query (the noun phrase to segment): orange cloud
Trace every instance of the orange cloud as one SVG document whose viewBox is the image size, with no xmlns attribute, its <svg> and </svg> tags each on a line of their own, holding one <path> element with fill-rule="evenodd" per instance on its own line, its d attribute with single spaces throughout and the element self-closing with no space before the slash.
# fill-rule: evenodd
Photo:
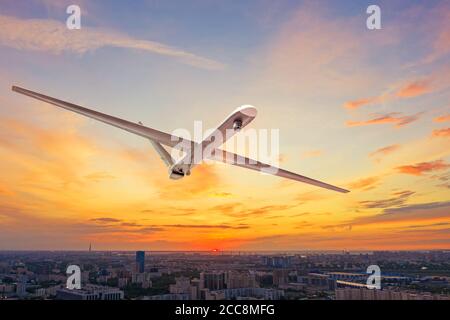
<svg viewBox="0 0 450 320">
<path fill-rule="evenodd" d="M 346 125 L 349 127 L 358 126 L 363 126 L 377 124 L 385 124 L 390 123 L 394 124 L 396 128 L 399 128 L 406 125 L 416 121 L 419 119 L 421 113 L 409 116 L 401 116 L 400 117 L 401 113 L 393 112 L 395 113 L 391 113 L 377 117 L 378 118 L 371 119 L 364 121 L 347 121 Z"/>
<path fill-rule="evenodd" d="M 434 122 L 439 122 L 437 123 L 446 122 L 450 121 L 450 114 L 446 114 L 446 115 L 439 116 L 433 119 Z"/>
<path fill-rule="evenodd" d="M 396 151 L 399 149 L 400 149 L 400 145 L 396 144 L 392 145 L 391 145 L 378 149 L 373 152 L 369 154 L 369 157 L 373 158 L 377 161 L 380 161 L 382 157 L 383 157 Z"/>
<path fill-rule="evenodd" d="M 370 190 L 376 187 L 376 184 L 380 181 L 380 177 L 372 176 L 374 177 L 363 178 L 348 184 L 348 186 L 351 190 L 354 189 L 362 189 L 365 191 Z"/>
<path fill-rule="evenodd" d="M 442 129 L 436 129 L 432 131 L 432 136 L 435 137 L 450 137 L 450 128 L 444 128 Z"/>
<path fill-rule="evenodd" d="M 350 110 L 359 108 L 367 105 L 379 103 L 384 100 L 388 101 L 397 98 L 411 98 L 416 97 L 430 92 L 434 89 L 431 86 L 431 79 L 425 80 L 419 80 L 411 81 L 404 85 L 394 93 L 386 94 L 380 96 L 365 98 L 347 102 L 344 105 L 345 108 Z"/>
<path fill-rule="evenodd" d="M 429 80 L 423 80 L 421 81 L 417 81 L 411 82 L 399 89 L 395 95 L 400 98 L 410 98 L 422 95 L 431 91 L 430 82 Z"/>
<path fill-rule="evenodd" d="M 401 166 L 396 168 L 398 172 L 406 174 L 414 175 L 419 176 L 427 172 L 442 170 L 450 168 L 450 164 L 445 163 L 443 160 L 434 160 L 436 161 L 418 163 L 413 165 L 407 165 Z"/>
<path fill-rule="evenodd" d="M 381 98 L 379 97 L 372 97 L 370 98 L 365 98 L 357 100 L 346 102 L 343 106 L 347 109 L 353 110 L 351 109 L 357 109 L 361 107 L 366 105 L 373 104 L 377 103 L 381 101 Z"/>
</svg>

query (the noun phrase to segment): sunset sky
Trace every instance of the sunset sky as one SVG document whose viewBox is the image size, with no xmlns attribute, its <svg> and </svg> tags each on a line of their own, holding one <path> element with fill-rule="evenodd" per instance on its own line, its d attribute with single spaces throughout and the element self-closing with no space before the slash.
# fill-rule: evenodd
<svg viewBox="0 0 450 320">
<path fill-rule="evenodd" d="M 0 11 L 0 249 L 87 249 L 90 242 L 95 250 L 289 250 L 331 250 L 450 249 L 450 3 L 446 1 L 205 1 L 157 1 L 1 0 Z M 178 181 L 169 180 L 167 169 L 146 139 L 12 92 L 11 85 L 17 85 L 170 133 L 178 127 L 193 130 L 194 120 L 202 120 L 205 128 L 215 127 L 236 107 L 249 103 L 258 109 L 258 116 L 248 127 L 259 129 L 280 129 L 280 167 L 351 190 L 347 195 L 224 164 L 206 164 L 195 168 L 190 176 Z M 66 6 L 77 3 L 82 9 L 82 30 L 66 29 Z M 377 3 L 381 9 L 382 30 L 366 29 L 366 7 Z"/>
</svg>

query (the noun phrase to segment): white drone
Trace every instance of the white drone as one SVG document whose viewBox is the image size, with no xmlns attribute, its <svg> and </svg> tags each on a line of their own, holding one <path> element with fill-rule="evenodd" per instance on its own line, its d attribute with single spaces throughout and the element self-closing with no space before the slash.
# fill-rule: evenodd
<svg viewBox="0 0 450 320">
<path fill-rule="evenodd" d="M 202 157 L 231 164 L 245 168 L 263 172 L 313 185 L 335 191 L 345 193 L 350 191 L 329 184 L 282 169 L 220 149 L 219 148 L 223 143 L 222 139 L 214 139 L 215 136 L 220 135 L 223 137 L 230 138 L 229 132 L 236 133 L 251 122 L 256 117 L 257 111 L 253 106 L 243 106 L 238 108 L 220 125 L 205 139 L 200 143 L 195 142 L 147 127 L 139 123 L 135 123 L 102 113 L 19 87 L 13 85 L 12 90 L 31 97 L 103 122 L 143 137 L 149 139 L 153 146 L 169 169 L 169 177 L 172 179 L 179 179 L 191 174 L 191 170 L 196 163 L 191 159 L 194 152 L 190 152 L 177 161 L 174 161 L 169 153 L 163 146 L 185 150 L 193 150 L 199 147 L 202 151 L 207 148 L 213 151 L 210 154 L 201 152 Z"/>
</svg>

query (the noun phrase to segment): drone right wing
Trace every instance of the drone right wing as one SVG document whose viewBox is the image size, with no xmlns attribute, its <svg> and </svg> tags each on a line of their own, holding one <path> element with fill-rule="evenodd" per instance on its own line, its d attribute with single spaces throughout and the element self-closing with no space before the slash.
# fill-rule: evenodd
<svg viewBox="0 0 450 320">
<path fill-rule="evenodd" d="M 88 117 L 108 124 L 157 142 L 170 147 L 180 149 L 187 150 L 195 147 L 196 143 L 190 140 L 168 134 L 145 126 L 99 112 L 61 100 L 48 96 L 29 90 L 15 86 L 13 86 L 11 90 L 25 95 L 54 105 Z"/>
</svg>

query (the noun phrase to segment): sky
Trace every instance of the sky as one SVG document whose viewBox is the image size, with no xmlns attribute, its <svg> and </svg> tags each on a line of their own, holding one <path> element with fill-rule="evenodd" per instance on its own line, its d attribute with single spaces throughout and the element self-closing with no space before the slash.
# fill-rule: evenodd
<svg viewBox="0 0 450 320">
<path fill-rule="evenodd" d="M 209 1 L 101 0 L 95 1 L 61 0 L 0 1 L 0 250 L 20 249 L 87 250 L 91 242 L 94 250 L 394 250 L 450 249 L 450 5 L 448 1 Z M 170 133 L 177 128 L 193 129 L 195 120 L 203 121 L 203 128 L 213 128 L 239 105 L 252 104 L 258 109 L 258 117 L 248 126 L 257 129 L 279 129 L 280 167 L 351 190 L 343 194 L 219 163 L 207 163 L 194 168 L 191 176 L 176 181 L 168 179 L 168 172 L 148 141 L 132 134 L 12 92 L 11 85 L 17 85 Z M 66 29 L 66 7 L 74 3 L 81 7 L 81 30 Z M 366 28 L 367 8 L 372 3 L 381 8 L 381 30 L 370 30 Z"/>
</svg>

